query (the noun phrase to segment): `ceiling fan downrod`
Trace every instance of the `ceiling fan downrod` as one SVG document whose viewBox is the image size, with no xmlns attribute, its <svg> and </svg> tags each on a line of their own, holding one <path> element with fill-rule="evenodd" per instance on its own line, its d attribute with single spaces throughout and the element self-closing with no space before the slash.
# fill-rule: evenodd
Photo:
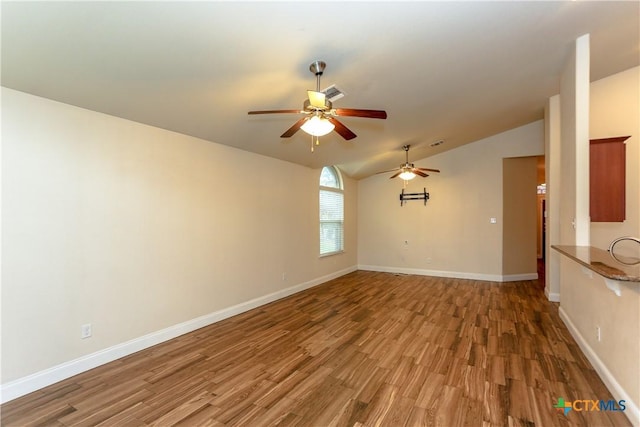
<svg viewBox="0 0 640 427">
<path fill-rule="evenodd" d="M 322 61 L 317 60 L 310 64 L 309 69 L 316 77 L 316 91 L 320 93 L 320 77 L 321 77 L 326 66 L 326 63 Z"/>
<path fill-rule="evenodd" d="M 408 153 L 410 146 L 409 144 L 403 146 L 403 150 L 405 151 L 405 162 L 404 167 L 407 168 L 413 168 L 414 165 L 409 163 L 408 158 Z"/>
</svg>

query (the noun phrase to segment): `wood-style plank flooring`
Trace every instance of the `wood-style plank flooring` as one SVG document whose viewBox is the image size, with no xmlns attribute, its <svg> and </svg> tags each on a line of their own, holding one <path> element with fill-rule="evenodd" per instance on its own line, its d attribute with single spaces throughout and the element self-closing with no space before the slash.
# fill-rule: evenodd
<svg viewBox="0 0 640 427">
<path fill-rule="evenodd" d="M 623 426 L 631 425 L 621 412 L 569 412 L 567 416 L 553 407 L 561 396 L 567 401 L 613 399 L 557 315 L 557 305 L 546 300 L 537 281 L 501 283 L 358 271 L 322 285 L 199 330 L 100 367 L 2 405 L 2 426 L 147 426 L 409 426 Z"/>
</svg>

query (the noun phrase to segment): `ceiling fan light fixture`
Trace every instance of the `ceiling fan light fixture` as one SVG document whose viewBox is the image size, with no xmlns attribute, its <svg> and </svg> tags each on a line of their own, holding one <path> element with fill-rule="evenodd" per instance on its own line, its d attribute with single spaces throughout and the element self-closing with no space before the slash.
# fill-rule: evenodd
<svg viewBox="0 0 640 427">
<path fill-rule="evenodd" d="M 325 118 L 314 115 L 311 119 L 307 120 L 301 127 L 302 130 L 309 134 L 313 136 L 323 136 L 329 133 L 335 129 L 335 125 Z"/>
<path fill-rule="evenodd" d="M 412 163 L 410 163 L 408 157 L 408 152 L 411 145 L 404 145 L 403 149 L 405 152 L 405 156 L 406 162 L 395 169 L 379 172 L 380 173 L 394 172 L 394 174 L 388 178 L 390 179 L 394 179 L 397 177 L 403 180 L 405 189 L 408 181 L 413 179 L 417 176 L 425 178 L 429 176 L 426 171 L 439 173 L 441 170 L 435 169 L 417 167 Z"/>
<path fill-rule="evenodd" d="M 398 175 L 398 177 L 406 181 L 414 179 L 416 176 L 416 174 L 409 170 L 405 170 Z"/>
</svg>

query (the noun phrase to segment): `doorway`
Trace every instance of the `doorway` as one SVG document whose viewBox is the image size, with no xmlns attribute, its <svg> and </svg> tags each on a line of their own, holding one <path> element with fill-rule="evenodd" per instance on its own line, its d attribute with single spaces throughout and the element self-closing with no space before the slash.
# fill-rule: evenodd
<svg viewBox="0 0 640 427">
<path fill-rule="evenodd" d="M 537 226 L 536 230 L 537 240 L 537 264 L 538 282 L 543 290 L 545 286 L 545 263 L 546 241 L 546 194 L 545 161 L 545 156 L 536 156 L 537 176 L 536 181 L 537 203 Z"/>
<path fill-rule="evenodd" d="M 502 258 L 502 273 L 504 280 L 534 280 L 538 277 L 536 262 L 538 256 L 537 227 L 537 200 L 535 191 L 537 179 L 537 169 L 538 161 L 537 156 L 526 156 L 528 157 L 503 158 L 503 227 Z"/>
</svg>

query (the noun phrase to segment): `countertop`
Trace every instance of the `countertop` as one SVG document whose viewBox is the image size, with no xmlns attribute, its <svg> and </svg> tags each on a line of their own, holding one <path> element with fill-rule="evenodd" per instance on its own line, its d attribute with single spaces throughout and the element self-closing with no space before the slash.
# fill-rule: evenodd
<svg viewBox="0 0 640 427">
<path fill-rule="evenodd" d="M 551 247 L 559 252 L 600 275 L 610 279 L 629 282 L 636 282 L 640 283 L 640 264 L 630 265 L 626 265 L 627 262 L 631 263 L 633 260 L 624 259 L 619 257 L 622 263 L 613 258 L 610 253 L 606 250 L 589 246 L 552 245 Z"/>
</svg>

